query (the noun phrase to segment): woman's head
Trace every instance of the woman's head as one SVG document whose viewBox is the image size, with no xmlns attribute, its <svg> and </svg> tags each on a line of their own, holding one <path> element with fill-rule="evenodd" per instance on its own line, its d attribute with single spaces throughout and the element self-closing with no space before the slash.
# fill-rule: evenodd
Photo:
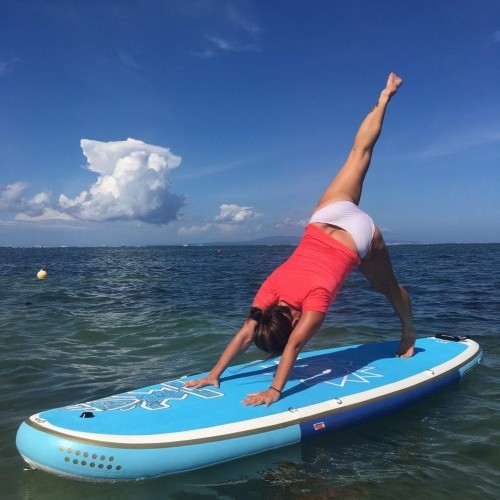
<svg viewBox="0 0 500 500">
<path fill-rule="evenodd" d="M 254 343 L 260 349 L 273 355 L 277 356 L 282 354 L 287 343 L 294 326 L 291 309 L 287 306 L 277 304 L 268 307 L 263 311 L 253 307 L 249 316 L 259 322 L 255 330 L 254 337 Z"/>
</svg>

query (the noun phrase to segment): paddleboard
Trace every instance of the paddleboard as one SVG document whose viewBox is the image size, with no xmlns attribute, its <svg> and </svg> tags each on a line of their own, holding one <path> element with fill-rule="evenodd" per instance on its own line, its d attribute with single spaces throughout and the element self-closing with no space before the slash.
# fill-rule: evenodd
<svg viewBox="0 0 500 500">
<path fill-rule="evenodd" d="M 21 456 L 33 467 L 63 476 L 91 480 L 127 480 L 149 478 L 196 469 L 300 442 L 305 439 L 396 410 L 457 382 L 482 359 L 481 347 L 474 341 L 464 337 L 436 336 L 417 340 L 413 358 L 395 358 L 398 342 L 382 342 L 347 346 L 302 353 L 296 363 L 280 400 L 266 408 L 246 406 L 240 403 L 248 393 L 266 389 L 272 382 L 279 359 L 254 364 L 229 367 L 220 380 L 220 388 L 208 387 L 193 389 L 184 387 L 184 382 L 205 374 L 178 378 L 140 389 L 96 400 L 40 412 L 26 419 L 18 430 L 16 444 Z"/>
</svg>

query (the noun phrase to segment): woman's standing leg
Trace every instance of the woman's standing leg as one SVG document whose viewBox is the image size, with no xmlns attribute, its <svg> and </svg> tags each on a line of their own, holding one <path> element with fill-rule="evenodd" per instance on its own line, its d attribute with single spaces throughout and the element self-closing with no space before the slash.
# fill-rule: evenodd
<svg viewBox="0 0 500 500">
<path fill-rule="evenodd" d="M 341 169 L 321 197 L 317 207 L 339 200 L 347 200 L 359 204 L 364 179 L 369 167 L 374 147 L 381 132 L 387 106 L 391 98 L 402 84 L 402 79 L 392 72 L 389 76 L 385 89 L 381 93 L 378 102 L 362 123 L 355 137 L 353 146 L 346 161 Z"/>
<path fill-rule="evenodd" d="M 383 239 L 380 229 L 376 228 L 369 253 L 360 266 L 359 269 L 373 287 L 384 295 L 390 303 L 401 322 L 402 333 L 400 345 L 397 351 L 397 355 L 403 357 L 411 357 L 414 352 L 414 346 L 416 334 L 413 322 L 412 306 L 410 296 L 404 287 L 398 283 L 394 274 L 388 250 Z"/>
</svg>

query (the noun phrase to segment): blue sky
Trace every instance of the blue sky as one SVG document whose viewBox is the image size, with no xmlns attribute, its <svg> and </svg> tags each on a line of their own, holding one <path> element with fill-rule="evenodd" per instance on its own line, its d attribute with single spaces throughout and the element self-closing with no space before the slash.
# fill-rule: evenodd
<svg viewBox="0 0 500 500">
<path fill-rule="evenodd" d="M 389 242 L 500 242 L 500 3 L 496 0 L 310 0 L 182 0 L 83 0 L 0 0 L 0 246 L 139 245 L 251 240 L 272 235 L 299 235 L 321 193 L 345 159 L 357 127 L 376 100 L 391 70 L 404 77 L 404 84 L 390 106 L 360 204 L 377 222 Z"/>
</svg>

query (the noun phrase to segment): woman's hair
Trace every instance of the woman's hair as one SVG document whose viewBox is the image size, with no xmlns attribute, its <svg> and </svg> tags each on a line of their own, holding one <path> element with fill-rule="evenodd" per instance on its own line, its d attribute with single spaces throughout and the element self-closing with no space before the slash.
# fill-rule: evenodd
<svg viewBox="0 0 500 500">
<path fill-rule="evenodd" d="M 249 318 L 257 321 L 258 323 L 254 333 L 254 343 L 258 348 L 275 356 L 278 356 L 282 354 L 293 329 L 291 312 L 289 307 L 275 304 L 268 307 L 264 310 L 254 307 L 250 309 Z"/>
</svg>

